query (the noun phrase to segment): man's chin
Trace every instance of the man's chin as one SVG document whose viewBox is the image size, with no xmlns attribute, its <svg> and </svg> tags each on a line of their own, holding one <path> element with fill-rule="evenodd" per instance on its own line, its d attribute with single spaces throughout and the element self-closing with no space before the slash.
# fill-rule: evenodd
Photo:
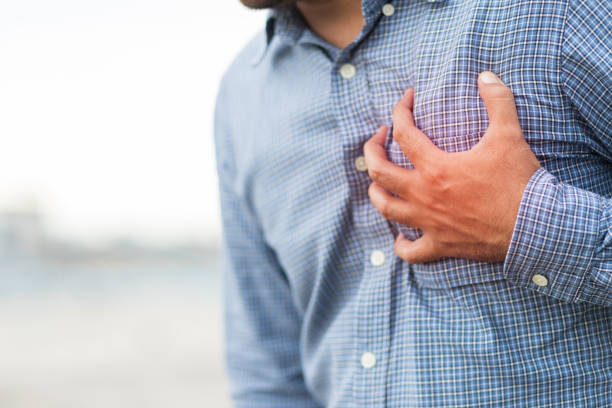
<svg viewBox="0 0 612 408">
<path fill-rule="evenodd" d="M 293 4 L 298 0 L 240 0 L 241 3 L 247 7 L 253 9 L 264 9 L 275 8 L 289 5 Z"/>
</svg>

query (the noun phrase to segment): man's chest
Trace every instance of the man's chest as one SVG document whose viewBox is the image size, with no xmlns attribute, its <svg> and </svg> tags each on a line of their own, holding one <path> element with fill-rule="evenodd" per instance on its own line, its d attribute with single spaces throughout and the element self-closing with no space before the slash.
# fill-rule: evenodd
<svg viewBox="0 0 612 408">
<path fill-rule="evenodd" d="M 309 261 L 325 252 L 330 244 L 340 239 L 349 240 L 359 235 L 354 232 L 356 217 L 369 218 L 363 224 L 377 229 L 374 212 L 354 211 L 354 202 L 367 203 L 368 175 L 358 166 L 364 142 L 382 125 L 392 126 L 392 109 L 407 88 L 415 87 L 414 115 L 417 125 L 439 147 L 450 152 L 470 149 L 479 141 L 488 126 L 487 112 L 479 95 L 476 81 L 479 73 L 486 70 L 494 71 L 513 91 L 521 127 L 527 141 L 544 166 L 563 181 L 579 185 L 590 180 L 594 184 L 580 186 L 587 189 L 596 189 L 609 167 L 591 151 L 590 141 L 562 91 L 559 76 L 559 57 L 564 9 L 558 1 L 522 1 L 505 3 L 480 1 L 450 1 L 434 8 L 422 2 L 398 3 L 392 16 L 384 16 L 351 54 L 333 62 L 318 46 L 298 44 L 282 57 L 272 52 L 267 58 L 275 58 L 275 70 L 284 75 L 271 75 L 252 103 L 275 107 L 263 116 L 259 113 L 243 123 L 239 131 L 249 148 L 244 150 L 244 180 L 252 194 L 252 202 L 270 243 L 276 250 L 289 271 L 309 271 Z M 389 135 L 387 146 L 389 157 L 401 166 L 410 167 L 410 163 Z M 592 173 L 593 177 L 584 177 L 585 172 Z M 286 79 L 289 72 L 295 80 Z"/>
</svg>

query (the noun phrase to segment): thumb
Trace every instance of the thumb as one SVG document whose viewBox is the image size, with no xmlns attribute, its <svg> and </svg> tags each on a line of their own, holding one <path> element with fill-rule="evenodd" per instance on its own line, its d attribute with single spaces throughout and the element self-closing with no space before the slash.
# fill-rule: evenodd
<svg viewBox="0 0 612 408">
<path fill-rule="evenodd" d="M 478 78 L 478 84 L 479 92 L 487 110 L 489 119 L 489 126 L 499 126 L 503 127 L 520 126 L 513 94 L 511 90 L 493 73 L 489 71 L 483 71 Z"/>
</svg>

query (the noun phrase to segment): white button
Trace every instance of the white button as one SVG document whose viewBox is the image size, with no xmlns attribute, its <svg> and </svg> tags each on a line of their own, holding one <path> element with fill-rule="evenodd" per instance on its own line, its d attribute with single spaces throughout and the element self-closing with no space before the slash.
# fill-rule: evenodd
<svg viewBox="0 0 612 408">
<path fill-rule="evenodd" d="M 534 274 L 532 278 L 533 283 L 534 283 L 539 286 L 543 287 L 548 285 L 548 279 L 544 276 L 540 274 Z"/>
<path fill-rule="evenodd" d="M 371 264 L 375 266 L 380 266 L 384 264 L 385 262 L 385 255 L 382 251 L 378 250 L 376 250 L 371 253 L 370 260 Z"/>
<path fill-rule="evenodd" d="M 366 352 L 362 354 L 361 359 L 361 365 L 365 368 L 372 368 L 376 363 L 376 359 L 375 355 L 369 352 Z"/>
<path fill-rule="evenodd" d="M 364 156 L 360 156 L 356 158 L 354 164 L 357 171 L 363 172 L 367 171 L 367 164 Z"/>
<path fill-rule="evenodd" d="M 386 16 L 391 16 L 394 14 L 395 10 L 394 6 L 392 4 L 386 3 L 382 8 L 382 13 Z"/>
<path fill-rule="evenodd" d="M 355 66 L 351 64 L 347 63 L 347 64 L 342 65 L 340 69 L 340 73 L 343 78 L 348 79 L 352 78 L 355 75 L 356 71 Z"/>
</svg>

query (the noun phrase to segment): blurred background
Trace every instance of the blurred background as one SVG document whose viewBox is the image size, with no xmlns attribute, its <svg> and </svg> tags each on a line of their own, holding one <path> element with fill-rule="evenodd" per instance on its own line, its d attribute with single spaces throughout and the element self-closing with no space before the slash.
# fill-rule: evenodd
<svg viewBox="0 0 612 408">
<path fill-rule="evenodd" d="M 220 76 L 246 41 L 264 25 L 265 13 L 246 10 L 237 0 L 24 0 L 0 2 L 0 408 L 192 407 L 229 407 L 224 373 L 219 265 L 220 227 L 212 132 L 213 105 Z"/>
</svg>

